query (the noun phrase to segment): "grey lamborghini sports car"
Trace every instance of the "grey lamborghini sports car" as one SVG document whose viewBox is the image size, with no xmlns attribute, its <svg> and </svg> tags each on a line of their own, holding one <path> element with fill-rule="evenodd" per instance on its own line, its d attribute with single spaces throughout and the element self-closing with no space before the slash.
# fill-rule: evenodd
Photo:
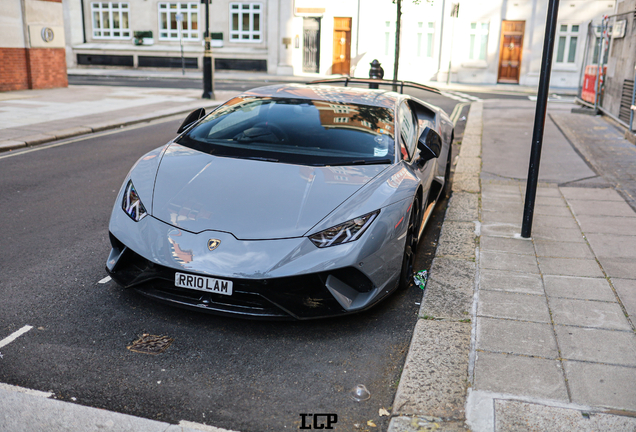
<svg viewBox="0 0 636 432">
<path fill-rule="evenodd" d="M 425 224 L 438 198 L 445 192 L 450 170 L 450 147 L 453 137 L 453 124 L 443 110 L 415 98 L 391 91 L 321 85 L 293 85 L 268 86 L 245 92 L 206 115 L 202 109 L 191 113 L 179 130 L 177 138 L 139 158 L 124 181 L 112 211 L 109 228 L 112 249 L 107 261 L 107 271 L 118 284 L 135 289 L 147 296 L 176 305 L 219 314 L 268 319 L 308 319 L 352 313 L 370 308 L 399 287 L 410 284 L 416 247 Z"/>
</svg>

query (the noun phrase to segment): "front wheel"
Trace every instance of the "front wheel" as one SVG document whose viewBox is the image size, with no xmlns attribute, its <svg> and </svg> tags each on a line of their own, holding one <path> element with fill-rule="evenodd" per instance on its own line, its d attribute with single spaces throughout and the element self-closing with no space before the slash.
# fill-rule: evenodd
<svg viewBox="0 0 636 432">
<path fill-rule="evenodd" d="M 414 269 L 415 256 L 417 249 L 419 229 L 419 200 L 416 198 L 413 202 L 410 212 L 408 226 L 406 235 L 406 239 L 402 265 L 399 284 L 401 288 L 407 288 L 412 280 Z"/>
</svg>

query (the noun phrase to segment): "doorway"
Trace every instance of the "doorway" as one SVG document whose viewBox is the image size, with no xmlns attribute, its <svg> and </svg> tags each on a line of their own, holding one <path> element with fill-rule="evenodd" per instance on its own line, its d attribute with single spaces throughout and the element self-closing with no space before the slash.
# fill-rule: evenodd
<svg viewBox="0 0 636 432">
<path fill-rule="evenodd" d="M 502 21 L 502 29 L 501 34 L 498 79 L 498 83 L 510 83 L 517 84 L 519 83 L 523 41 L 525 26 L 525 21 Z"/>
<path fill-rule="evenodd" d="M 334 17 L 334 40 L 333 59 L 332 74 L 350 75 L 351 51 L 351 30 L 352 18 L 344 18 Z"/>
<path fill-rule="evenodd" d="M 319 73 L 320 44 L 320 18 L 306 17 L 303 21 L 303 72 L 314 73 Z"/>
</svg>

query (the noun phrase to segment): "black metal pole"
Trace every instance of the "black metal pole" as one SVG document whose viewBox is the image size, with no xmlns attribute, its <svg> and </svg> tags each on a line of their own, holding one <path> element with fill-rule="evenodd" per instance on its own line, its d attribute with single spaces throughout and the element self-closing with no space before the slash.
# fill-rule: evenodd
<svg viewBox="0 0 636 432">
<path fill-rule="evenodd" d="M 209 4 L 212 0 L 202 0 L 205 4 L 205 20 L 206 24 L 204 36 L 205 44 L 205 48 L 203 60 L 203 91 L 202 98 L 209 99 L 214 99 L 213 78 L 212 56 L 211 45 L 211 40 L 209 28 Z"/>
<path fill-rule="evenodd" d="M 547 16 L 540 77 L 535 114 L 534 126 L 526 192 L 521 236 L 528 239 L 531 235 L 533 216 L 539 172 L 540 160 L 546 114 L 549 92 L 549 86 L 554 45 L 557 23 L 559 0 L 549 0 Z"/>
</svg>

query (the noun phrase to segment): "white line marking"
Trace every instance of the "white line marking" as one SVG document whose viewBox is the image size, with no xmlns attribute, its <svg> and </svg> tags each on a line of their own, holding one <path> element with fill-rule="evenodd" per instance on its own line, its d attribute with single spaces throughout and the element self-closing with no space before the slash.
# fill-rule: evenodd
<svg viewBox="0 0 636 432">
<path fill-rule="evenodd" d="M 109 276 L 108 276 L 104 278 L 97 282 L 100 284 L 104 284 L 107 283 L 113 279 Z"/>
<path fill-rule="evenodd" d="M 440 94 L 443 96 L 462 102 L 470 102 L 470 100 L 466 99 L 455 94 L 454 93 L 441 91 Z"/>
<path fill-rule="evenodd" d="M 475 96 L 470 95 L 465 93 L 459 92 L 453 92 L 457 95 L 461 97 L 469 99 L 475 101 L 481 101 L 481 99 Z"/>
<path fill-rule="evenodd" d="M 20 336 L 25 333 L 32 329 L 34 327 L 27 325 L 25 325 L 25 326 L 13 333 L 11 335 L 0 341 L 0 348 L 1 348 L 7 345 L 12 342 Z"/>
</svg>

